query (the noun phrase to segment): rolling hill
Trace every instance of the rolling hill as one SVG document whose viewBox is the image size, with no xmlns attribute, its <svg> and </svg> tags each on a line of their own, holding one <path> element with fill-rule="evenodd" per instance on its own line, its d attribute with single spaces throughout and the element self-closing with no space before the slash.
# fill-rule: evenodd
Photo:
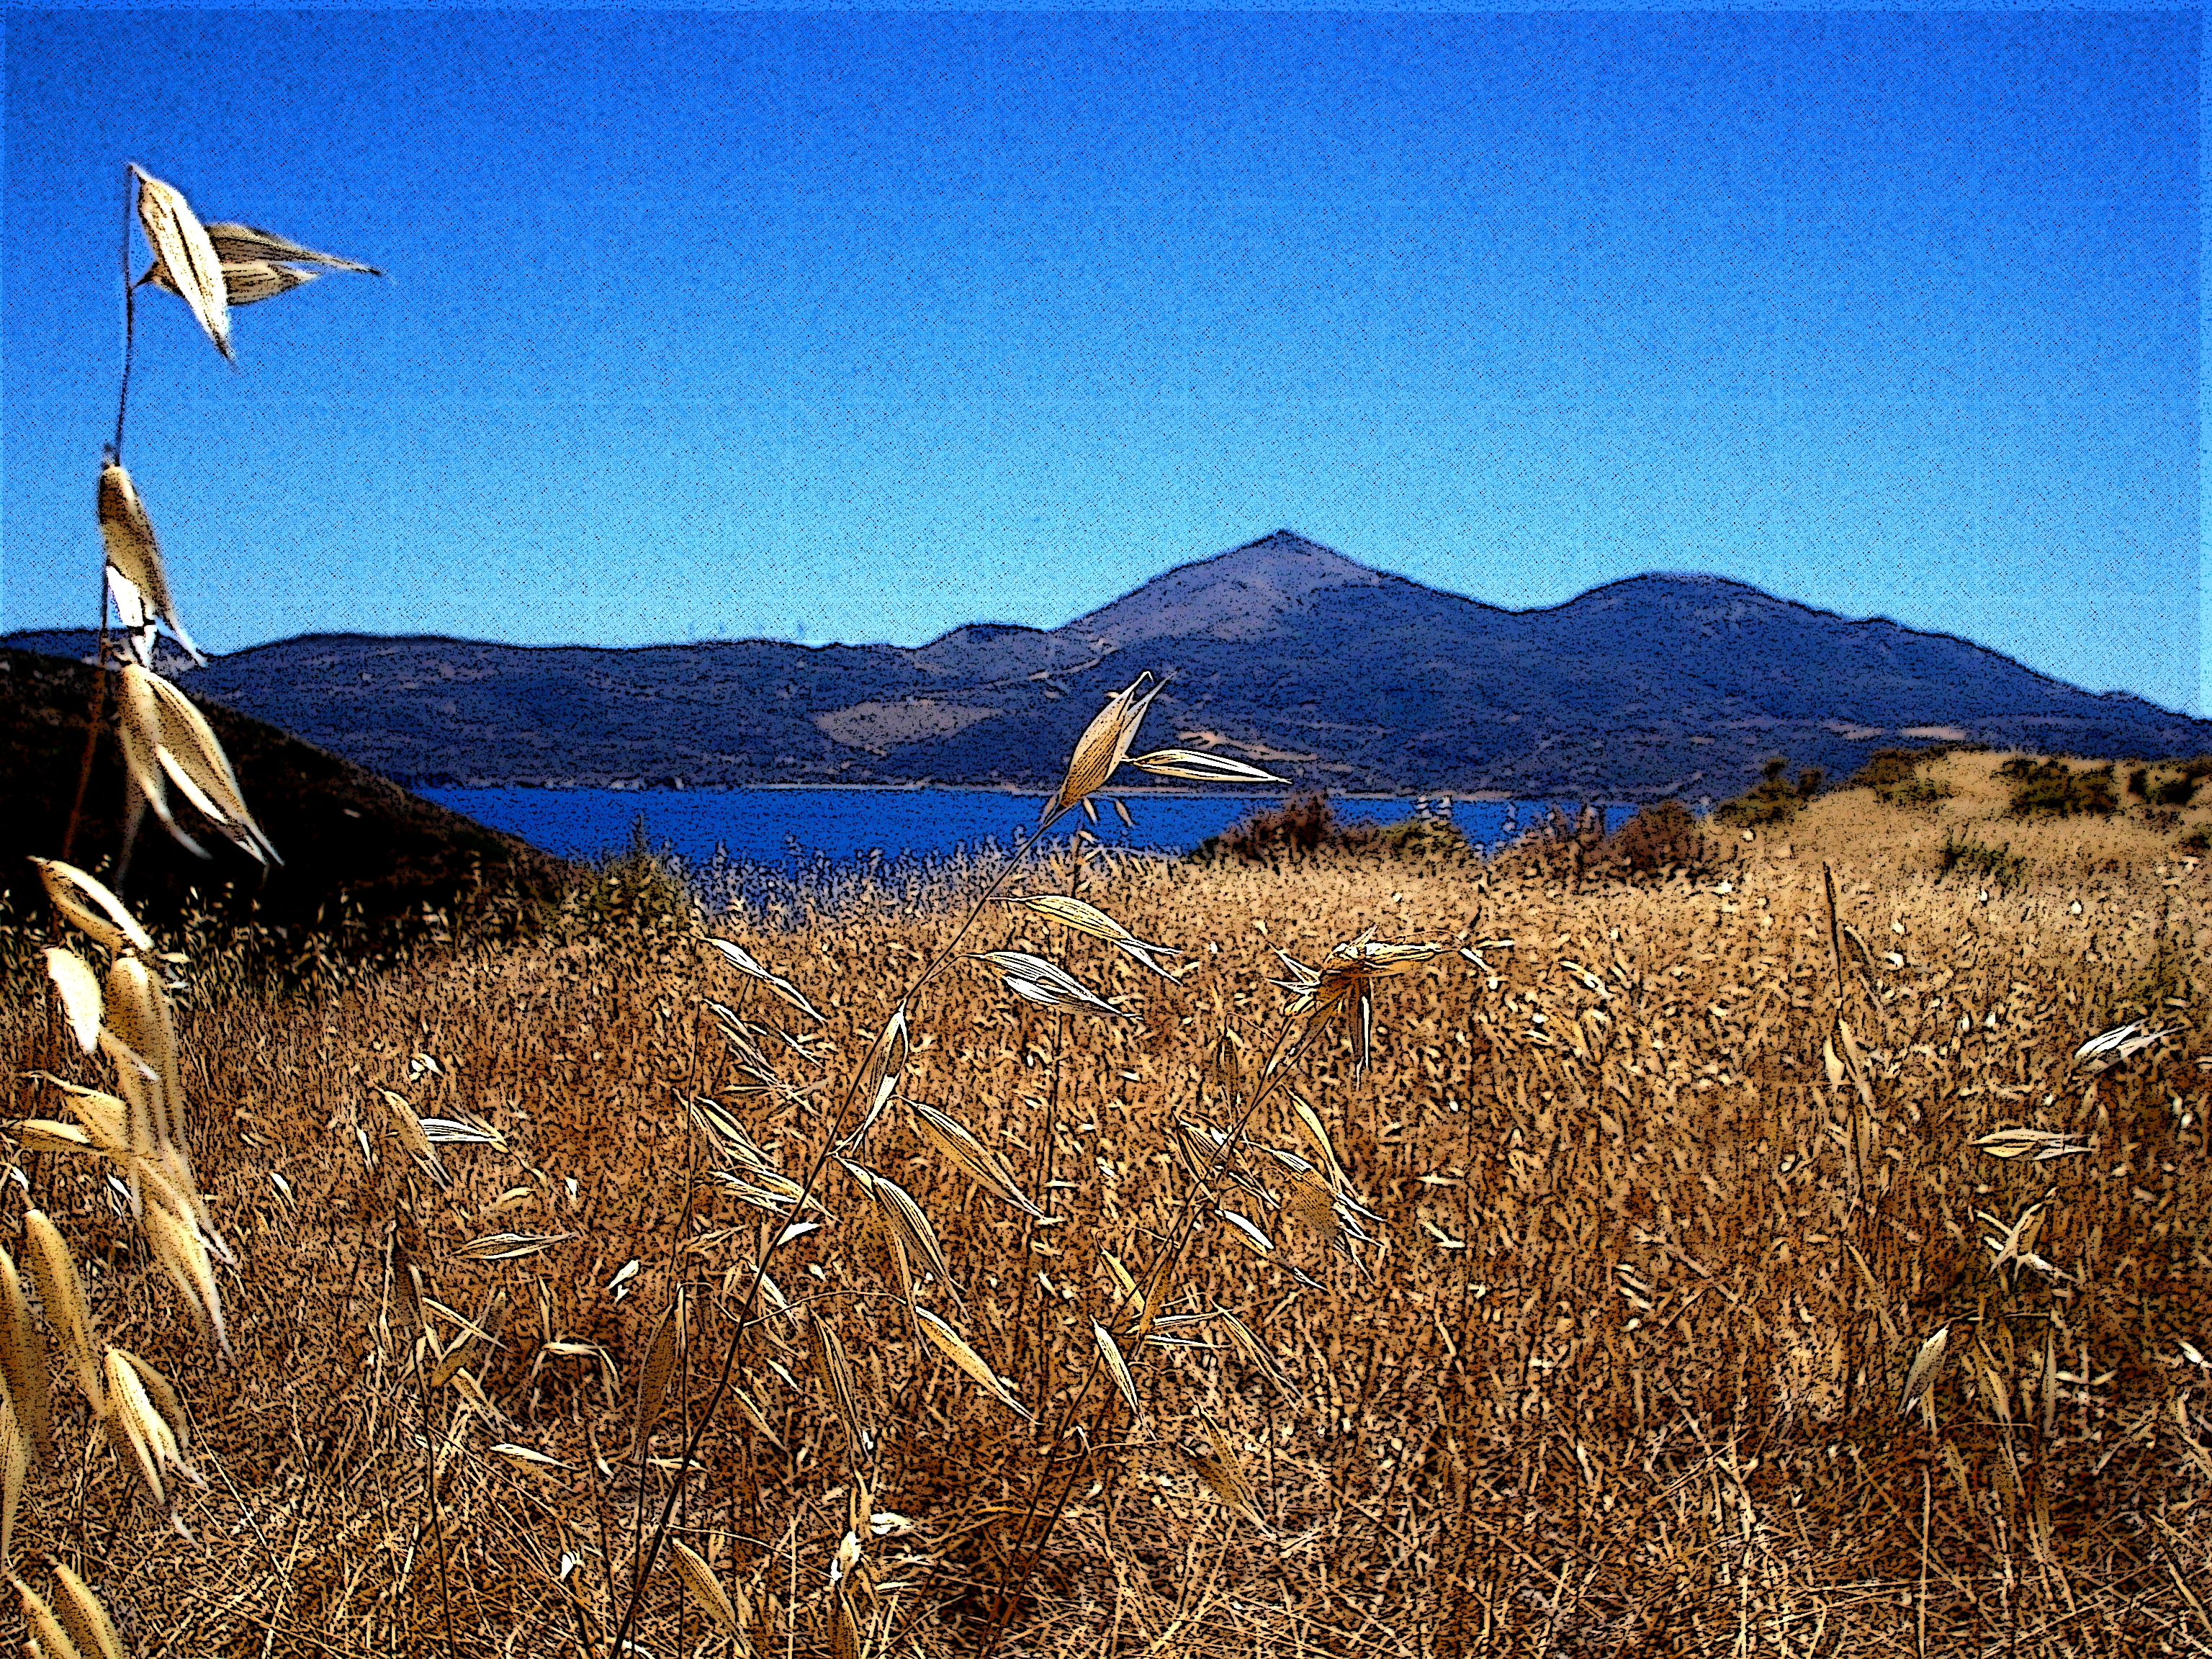
<svg viewBox="0 0 2212 1659">
<path fill-rule="evenodd" d="M 1515 613 L 1371 569 L 1287 530 L 1165 574 L 1058 629 L 967 625 L 919 647 L 719 641 L 621 649 L 520 647 L 445 638 L 310 635 L 241 650 L 177 676 L 190 689 L 387 776 L 420 786 L 714 787 L 769 783 L 940 783 L 1048 789 L 1076 736 L 1106 696 L 1147 669 L 1169 679 L 1142 736 L 1254 759 L 1297 783 L 1356 790 L 1651 799 L 1723 797 L 1747 786 L 1767 754 L 1848 775 L 1874 747 L 1949 738 L 2088 755 L 2158 757 L 2212 751 L 2212 726 L 2124 694 L 2094 694 L 2036 673 L 1996 652 L 1880 619 L 1851 621 L 1709 574 L 1647 574 L 1603 586 L 1557 607 Z M 79 656 L 88 647 L 82 631 L 9 635 L 1 644 Z"/>
<path fill-rule="evenodd" d="M 137 913 L 151 926 L 168 929 L 191 914 L 229 926 L 258 926 L 280 940 L 319 935 L 369 950 L 424 932 L 423 910 L 477 912 L 484 903 L 550 904 L 568 890 L 577 872 L 537 849 L 409 793 L 389 780 L 232 709 L 210 708 L 210 722 L 247 785 L 252 810 L 284 861 L 264 871 L 216 835 L 204 837 L 211 856 L 203 861 L 180 848 L 149 815 L 141 830 L 125 891 Z M 5 781 L 7 811 L 0 813 L 0 892 L 33 915 L 45 908 L 28 856 L 59 857 L 77 785 L 95 674 L 88 665 L 27 651 L 0 648 L 0 779 Z M 97 745 L 72 860 L 112 880 L 122 839 L 123 781 L 118 745 L 111 738 Z"/>
</svg>

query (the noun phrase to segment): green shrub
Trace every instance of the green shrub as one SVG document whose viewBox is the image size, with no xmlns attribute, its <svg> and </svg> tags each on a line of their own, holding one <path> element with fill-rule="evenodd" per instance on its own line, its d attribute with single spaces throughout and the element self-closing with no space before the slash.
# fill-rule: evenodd
<svg viewBox="0 0 2212 1659">
<path fill-rule="evenodd" d="M 1609 839 L 1607 849 L 1615 863 L 1635 875 L 1656 874 L 1669 869 L 1693 870 L 1705 862 L 1706 842 L 1702 829 L 1680 800 L 1669 799 L 1643 807 Z"/>
<path fill-rule="evenodd" d="M 2082 815 L 2109 816 L 2118 809 L 2112 766 L 2075 773 L 2061 760 L 2052 759 L 2036 763 L 2017 759 L 1999 769 L 1999 775 L 2014 781 L 2008 809 L 2009 815 L 2020 818 Z"/>
<path fill-rule="evenodd" d="M 1920 769 L 1929 761 L 1949 751 L 1943 747 L 1918 750 L 1887 748 L 1873 752 L 1861 769 L 1850 779 L 1848 787 L 1869 787 L 1881 803 L 1911 808 L 1930 807 L 1956 793 L 1921 775 Z"/>
<path fill-rule="evenodd" d="M 1954 871 L 1960 871 L 2001 889 L 2013 886 L 2025 878 L 2027 860 L 2009 852 L 2009 842 L 1996 848 L 1975 841 L 1948 836 L 1939 852 L 1939 880 L 1948 878 Z"/>
<path fill-rule="evenodd" d="M 1819 790 L 1825 780 L 1824 769 L 1812 766 L 1801 769 L 1795 782 L 1784 779 L 1789 763 L 1784 756 L 1771 757 L 1764 764 L 1761 781 L 1750 790 L 1714 809 L 1713 818 L 1718 823 L 1740 828 L 1787 824 Z"/>
<path fill-rule="evenodd" d="M 1448 817 L 1418 816 L 1374 829 L 1375 845 L 1385 856 L 1404 859 L 1449 859 L 1469 855 L 1471 848 L 1460 828 Z M 1354 826 L 1354 833 L 1371 826 Z"/>
<path fill-rule="evenodd" d="M 1231 860 L 1244 864 L 1265 863 L 1310 854 L 1340 838 L 1333 807 L 1324 792 L 1313 791 L 1289 795 L 1279 807 L 1259 810 L 1201 843 L 1191 856 L 1199 860 Z"/>
<path fill-rule="evenodd" d="M 2150 767 L 2136 767 L 2127 775 L 2126 786 L 2127 795 L 2144 801 L 2148 807 L 2180 808 L 2191 805 L 2203 777 L 2212 774 L 2212 763 L 2201 757 L 2181 765 L 2179 777 L 2154 778 Z"/>
<path fill-rule="evenodd" d="M 633 924 L 651 930 L 687 930 L 696 905 L 672 860 L 671 849 L 652 844 L 642 813 L 634 820 L 626 849 L 599 860 L 578 892 L 578 913 L 592 928 Z"/>
<path fill-rule="evenodd" d="M 1315 791 L 1287 797 L 1279 807 L 1258 811 L 1200 845 L 1190 856 L 1196 861 L 1232 860 L 1246 864 L 1278 862 L 1325 851 L 1397 859 L 1426 859 L 1464 857 L 1471 852 L 1461 830 L 1448 818 L 1419 816 L 1380 826 L 1370 823 L 1339 823 L 1327 794 Z"/>
<path fill-rule="evenodd" d="M 2199 825 L 2184 835 L 2177 844 L 2177 850 L 2189 856 L 2203 858 L 2212 851 L 2212 836 L 2209 836 L 2206 826 Z"/>
</svg>

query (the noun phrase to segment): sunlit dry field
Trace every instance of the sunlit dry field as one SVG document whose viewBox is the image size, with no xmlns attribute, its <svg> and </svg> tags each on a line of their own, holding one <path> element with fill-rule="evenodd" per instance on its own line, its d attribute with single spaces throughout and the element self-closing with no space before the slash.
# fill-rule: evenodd
<svg viewBox="0 0 2212 1659">
<path fill-rule="evenodd" d="M 240 1263 L 220 1277 L 236 1363 L 219 1363 L 90 1159 L 40 1152 L 12 1159 L 88 1273 L 93 1323 L 173 1378 L 194 1423 L 171 1527 L 64 1380 L 54 1389 L 58 1457 L 29 1478 L 14 1555 L 76 1565 L 140 1654 L 605 1654 L 660 1518 L 700 1565 L 663 1549 L 632 1638 L 653 1655 L 1993 1654 L 2205 1653 L 2212 1583 L 2212 1267 L 2202 1017 L 2212 927 L 2201 867 L 2139 823 L 2005 824 L 1990 755 L 1939 763 L 1959 793 L 1917 812 L 1841 790 L 1752 840 L 1716 832 L 1707 869 L 1634 884 L 1548 859 L 1022 867 L 1000 897 L 1073 892 L 1170 955 L 1160 966 L 1024 906 L 844 895 L 836 912 L 766 927 L 648 902 L 579 911 L 539 945 L 453 951 L 309 996 L 251 990 L 214 949 L 179 967 L 191 1159 Z M 1360 1075 L 1358 1000 L 1291 1016 L 1292 971 L 1365 934 L 1441 948 L 1371 980 L 1371 1066 Z M 44 921 L 18 935 L 3 1018 L 12 1065 L 112 1086 L 63 1036 L 38 975 Z M 981 951 L 1033 952 L 1122 1012 L 1053 1008 L 1015 995 Z M 1941 842 L 1964 831 L 2027 860 L 2009 885 L 1936 872 Z M 2171 1033 L 2102 1070 L 2074 1060 L 2082 1042 L 2131 1019 Z M 13 1118 L 65 1116 L 51 1085 L 17 1076 Z M 908 986 L 948 947 L 951 961 L 907 1002 L 905 1045 L 884 1030 Z M 708 937 L 732 940 L 785 988 L 739 969 Z M 5 1183 L 10 1249 L 26 1192 Z"/>
</svg>

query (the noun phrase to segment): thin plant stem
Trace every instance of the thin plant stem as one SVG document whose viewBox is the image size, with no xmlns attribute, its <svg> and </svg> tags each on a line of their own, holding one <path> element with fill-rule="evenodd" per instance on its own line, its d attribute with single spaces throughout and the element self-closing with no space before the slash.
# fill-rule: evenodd
<svg viewBox="0 0 2212 1659">
<path fill-rule="evenodd" d="M 80 763 L 79 775 L 58 856 L 63 862 L 72 862 L 75 840 L 81 823 L 101 723 L 104 718 L 109 644 L 107 631 L 108 611 L 104 562 L 99 587 L 98 652 L 86 739 Z"/>
<path fill-rule="evenodd" d="M 114 435 L 110 450 L 118 465 L 122 459 L 127 400 L 135 349 L 135 287 L 131 270 L 131 229 L 134 192 L 130 186 L 133 171 L 126 163 L 120 246 L 120 259 L 124 298 L 123 351 Z"/>
<path fill-rule="evenodd" d="M 414 1352 L 414 1368 L 420 1389 L 430 1518 L 437 1547 L 441 1606 L 448 1659 L 458 1659 L 458 1646 L 453 1628 L 447 1542 L 443 1528 L 437 1476 L 437 1451 L 428 1379 L 422 1368 L 419 1346 Z"/>
<path fill-rule="evenodd" d="M 107 631 L 108 600 L 104 561 L 98 586 L 96 604 L 98 651 L 92 702 L 77 784 L 58 855 L 63 862 L 71 862 L 104 712 L 109 644 Z M 135 349 L 135 289 L 131 273 L 131 172 L 126 163 L 119 252 L 124 297 L 122 357 L 114 435 L 108 452 L 118 465 L 121 463 L 128 393 Z"/>
<path fill-rule="evenodd" d="M 1246 1123 L 1287 1072 L 1288 1064 L 1304 1048 L 1320 1022 L 1308 1019 L 1297 1027 L 1298 1041 L 1285 1052 L 1292 1028 L 1287 1022 L 1279 1033 L 1264 1064 L 1261 1083 L 1243 1109 L 1204 1175 L 1182 1206 L 1176 1233 L 1150 1277 L 1137 1330 L 1147 1329 L 1187 1243 L 1201 1205 L 1211 1198 L 1218 1177 L 1240 1146 Z M 1027 1545 L 1027 1534 L 1045 1487 L 1042 1475 L 1016 1536 L 1015 1554 L 1029 1547 L 1029 1559 L 1011 1593 L 1001 1592 L 990 1627 L 978 1650 L 980 1659 L 990 1659 L 1004 1636 L 1012 1613 L 1036 1568 L 1083 1468 L 1114 1396 L 1110 1394 L 1097 1415 L 1033 1547 Z M 1103 1367 L 1103 1352 L 1095 1351 L 1080 1386 L 1070 1399 L 1047 1451 L 1047 1473 L 1075 1410 L 1087 1395 Z"/>
<path fill-rule="evenodd" d="M 775 1242 L 763 1242 L 746 1294 L 725 1346 L 714 1387 L 686 1438 L 670 1492 L 662 1503 L 649 1543 L 636 1560 L 624 1609 L 611 1650 L 620 1655 L 629 1641 L 641 1609 L 646 1583 L 665 1544 L 679 1496 L 684 1489 L 700 1444 L 727 1396 L 742 1341 L 758 1298 Z M 886 1018 L 862 1063 L 852 1072 L 821 1148 L 813 1160 L 792 1212 L 803 1214 L 841 1140 L 861 1083 L 885 1047 L 893 1023 Z M 945 963 L 1022 860 L 1037 846 L 1066 808 L 1046 819 L 1005 865 L 972 908 L 951 941 L 911 981 L 895 1006 L 904 1010 Z"/>
</svg>

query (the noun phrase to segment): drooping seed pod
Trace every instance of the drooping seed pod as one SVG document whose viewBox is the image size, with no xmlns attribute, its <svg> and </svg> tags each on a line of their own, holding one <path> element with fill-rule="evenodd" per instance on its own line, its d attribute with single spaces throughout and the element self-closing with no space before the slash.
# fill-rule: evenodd
<svg viewBox="0 0 2212 1659">
<path fill-rule="evenodd" d="M 140 665 L 151 668 L 155 622 L 165 621 L 181 645 L 203 666 L 206 660 L 181 625 L 153 526 L 127 471 L 112 458 L 102 465 L 98 483 L 97 512 L 105 554 L 106 582 Z"/>
<path fill-rule="evenodd" d="M 131 170 L 139 181 L 137 210 L 149 242 L 170 281 L 164 284 L 181 296 L 208 337 L 227 360 L 235 361 L 229 340 L 227 289 L 218 254 L 207 232 L 180 191 L 134 165 Z"/>
</svg>

